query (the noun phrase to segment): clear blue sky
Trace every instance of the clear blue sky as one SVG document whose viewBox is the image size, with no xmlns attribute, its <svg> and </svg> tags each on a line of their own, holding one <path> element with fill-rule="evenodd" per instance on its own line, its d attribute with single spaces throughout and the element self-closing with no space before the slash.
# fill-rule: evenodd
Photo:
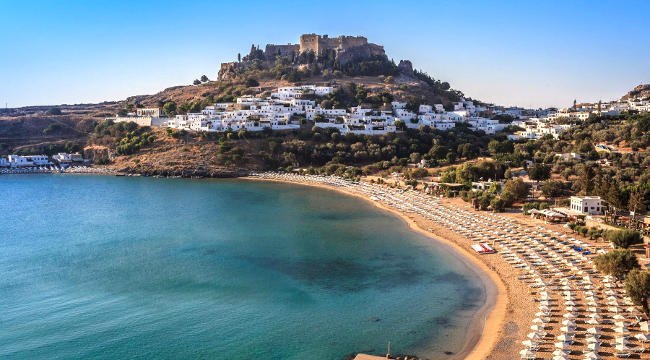
<svg viewBox="0 0 650 360">
<path fill-rule="evenodd" d="M 422 4 L 410 1 L 331 1 L 321 2 L 289 1 L 112 1 L 1 0 L 0 7 L 0 103 L 11 106 L 91 102 L 123 99 L 129 95 L 154 93 L 166 87 L 190 83 L 202 74 L 215 79 L 220 62 L 233 61 L 238 52 L 247 53 L 252 42 L 263 46 L 267 43 L 297 43 L 301 33 L 361 35 L 384 47 L 390 58 L 412 60 L 414 65 L 474 98 L 505 105 L 537 106 L 568 106 L 575 97 L 580 101 L 593 101 L 617 98 L 636 85 L 650 82 L 650 1 L 433 1 Z"/>
</svg>

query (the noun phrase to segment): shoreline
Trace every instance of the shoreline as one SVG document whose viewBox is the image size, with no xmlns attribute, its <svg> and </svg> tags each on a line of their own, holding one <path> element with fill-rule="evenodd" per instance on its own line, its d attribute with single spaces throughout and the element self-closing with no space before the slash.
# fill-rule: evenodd
<svg viewBox="0 0 650 360">
<path fill-rule="evenodd" d="M 247 176 L 238 178 L 248 181 L 264 181 L 309 186 L 340 193 L 358 198 L 371 203 L 376 207 L 394 215 L 406 223 L 409 229 L 418 233 L 446 247 L 451 251 L 459 255 L 458 259 L 475 272 L 483 284 L 486 296 L 486 303 L 479 308 L 476 314 L 477 319 L 470 324 L 464 344 L 459 351 L 450 357 L 451 360 L 470 359 L 486 359 L 500 339 L 498 335 L 503 327 L 508 300 L 507 288 L 499 275 L 488 267 L 486 263 L 477 259 L 466 249 L 455 242 L 433 233 L 424 229 L 414 220 L 406 214 L 363 195 L 332 186 L 322 184 L 298 182 L 275 179 L 269 179 Z"/>
</svg>

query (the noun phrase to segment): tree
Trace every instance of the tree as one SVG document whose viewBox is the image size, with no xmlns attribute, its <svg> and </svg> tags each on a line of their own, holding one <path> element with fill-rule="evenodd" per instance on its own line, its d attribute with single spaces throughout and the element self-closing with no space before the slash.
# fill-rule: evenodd
<svg viewBox="0 0 650 360">
<path fill-rule="evenodd" d="M 515 199 L 514 195 L 510 192 L 505 190 L 500 194 L 499 198 L 503 200 L 505 208 L 506 207 L 510 207 L 514 203 Z"/>
<path fill-rule="evenodd" d="M 406 128 L 406 123 L 402 120 L 397 120 L 395 121 L 394 122 L 394 126 L 395 126 L 397 130 L 405 130 Z"/>
<path fill-rule="evenodd" d="M 201 82 L 208 82 L 209 80 L 209 79 L 206 75 L 202 75 L 200 79 Z"/>
<path fill-rule="evenodd" d="M 237 58 L 238 56 L 238 62 L 241 62 L 241 53 L 238 53 Z"/>
<path fill-rule="evenodd" d="M 445 158 L 449 164 L 453 164 L 456 160 L 456 155 L 455 153 L 450 151 L 450 152 L 447 153 Z"/>
<path fill-rule="evenodd" d="M 51 107 L 53 108 L 49 108 L 46 113 L 48 115 L 62 115 L 62 112 L 60 108 L 56 107 Z"/>
<path fill-rule="evenodd" d="M 128 115 L 128 110 L 125 108 L 123 108 L 118 111 L 117 115 L 123 117 Z"/>
<path fill-rule="evenodd" d="M 616 249 L 604 254 L 598 255 L 594 260 L 597 269 L 605 274 L 614 276 L 619 281 L 623 279 L 627 273 L 634 269 L 639 267 L 638 261 L 636 256 L 630 249 Z"/>
<path fill-rule="evenodd" d="M 246 87 L 255 87 L 259 86 L 259 82 L 255 79 L 253 78 L 248 78 L 245 83 Z"/>
<path fill-rule="evenodd" d="M 543 185 L 541 189 L 543 194 L 548 198 L 557 197 L 562 195 L 563 193 L 563 186 L 561 182 L 557 181 L 548 181 Z"/>
<path fill-rule="evenodd" d="M 630 271 L 625 280 L 625 288 L 627 294 L 635 305 L 642 307 L 643 311 L 646 315 L 650 315 L 650 310 L 648 302 L 650 298 L 650 272 L 635 269 Z"/>
<path fill-rule="evenodd" d="M 642 239 L 640 233 L 634 230 L 628 229 L 622 230 L 612 230 L 606 231 L 604 235 L 605 239 L 611 242 L 617 247 L 621 248 L 626 249 L 633 245 L 642 243 Z"/>
<path fill-rule="evenodd" d="M 588 234 L 591 240 L 596 239 L 598 239 L 602 234 L 602 230 L 599 229 L 595 227 L 593 227 L 589 228 L 587 235 Z"/>
<path fill-rule="evenodd" d="M 588 232 L 589 231 L 587 227 L 582 227 L 582 225 L 579 229 L 579 231 L 582 235 L 582 236 L 586 237 Z"/>
<path fill-rule="evenodd" d="M 163 106 L 163 112 L 169 117 L 171 117 L 175 115 L 176 113 L 177 107 L 175 102 L 171 101 L 170 102 L 166 102 Z"/>
<path fill-rule="evenodd" d="M 497 140 L 493 140 L 489 142 L 488 146 L 488 150 L 493 156 L 499 154 L 508 153 L 512 153 L 514 150 L 514 146 L 512 142 L 507 140 L 501 142 Z"/>
<path fill-rule="evenodd" d="M 578 184 L 580 187 L 580 194 L 585 195 L 589 195 L 593 191 L 594 185 L 595 172 L 593 168 L 588 165 L 583 165 L 579 171 Z"/>
<path fill-rule="evenodd" d="M 639 185 L 630 191 L 629 208 L 629 210 L 634 212 L 634 218 L 636 218 L 637 213 L 643 213 L 646 209 L 645 196 L 645 192 L 641 190 Z"/>
<path fill-rule="evenodd" d="M 490 201 L 490 205 L 495 212 L 503 212 L 505 209 L 505 201 L 502 199 L 498 197 L 495 198 Z"/>
<path fill-rule="evenodd" d="M 542 165 L 544 164 L 534 163 L 528 170 L 528 172 L 530 179 L 538 181 L 543 181 L 550 178 L 551 171 L 551 167 L 550 166 Z"/>
<path fill-rule="evenodd" d="M 413 171 L 411 174 L 412 177 L 417 179 L 429 176 L 429 174 L 427 170 L 423 168 L 418 168 L 414 170 Z"/>
<path fill-rule="evenodd" d="M 509 192 L 513 197 L 515 201 L 518 200 L 525 199 L 528 195 L 529 190 L 529 186 L 520 178 L 511 179 L 507 180 L 503 187 L 503 192 Z"/>
<path fill-rule="evenodd" d="M 200 85 L 201 83 L 202 82 L 198 79 L 196 79 L 193 81 L 193 85 Z"/>
</svg>

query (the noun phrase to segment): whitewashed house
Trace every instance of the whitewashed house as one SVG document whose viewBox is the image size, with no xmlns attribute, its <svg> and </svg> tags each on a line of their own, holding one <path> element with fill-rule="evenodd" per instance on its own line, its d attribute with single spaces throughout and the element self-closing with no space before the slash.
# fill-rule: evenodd
<svg viewBox="0 0 650 360">
<path fill-rule="evenodd" d="M 572 196 L 570 199 L 570 206 L 571 210 L 579 211 L 584 214 L 594 215 L 598 215 L 603 214 L 603 208 L 601 202 L 601 198 L 598 196 Z"/>
</svg>

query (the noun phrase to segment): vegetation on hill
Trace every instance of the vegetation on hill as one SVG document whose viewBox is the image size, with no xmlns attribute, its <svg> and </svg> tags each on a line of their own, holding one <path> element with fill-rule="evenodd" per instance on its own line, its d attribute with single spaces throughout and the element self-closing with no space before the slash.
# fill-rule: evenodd
<svg viewBox="0 0 650 360">
<path fill-rule="evenodd" d="M 151 133 L 149 127 L 139 127 L 135 122 L 121 122 L 115 123 L 111 120 L 106 120 L 96 126 L 91 137 L 90 142 L 97 145 L 107 145 L 113 147 L 118 155 L 129 155 L 134 153 L 146 146 L 152 144 L 156 138 Z"/>
</svg>

